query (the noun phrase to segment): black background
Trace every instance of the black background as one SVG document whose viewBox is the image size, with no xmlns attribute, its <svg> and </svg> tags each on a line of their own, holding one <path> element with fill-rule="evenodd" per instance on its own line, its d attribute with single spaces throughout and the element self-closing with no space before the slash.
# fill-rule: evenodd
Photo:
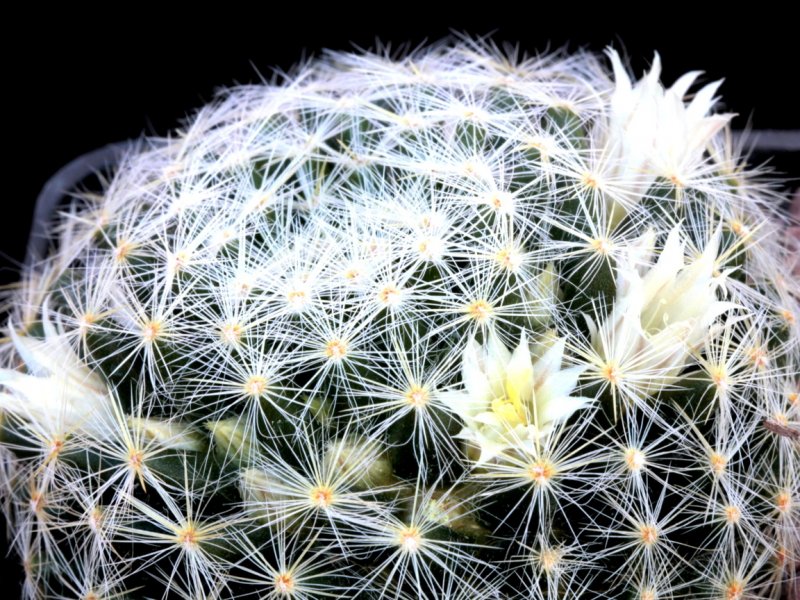
<svg viewBox="0 0 800 600">
<path fill-rule="evenodd" d="M 78 15 L 78 20 L 50 14 L 6 21 L 3 57 L 3 156 L 0 237 L 0 284 L 16 280 L 16 264 L 23 258 L 34 200 L 45 181 L 62 165 L 79 155 L 108 143 L 151 133 L 165 134 L 195 108 L 211 98 L 219 86 L 259 80 L 258 71 L 269 76 L 272 67 L 287 69 L 303 56 L 318 54 L 322 48 L 374 47 L 375 40 L 418 43 L 440 39 L 452 31 L 491 36 L 496 42 L 518 42 L 523 51 L 534 52 L 567 45 L 571 49 L 586 47 L 599 52 L 610 43 L 628 55 L 637 78 L 650 64 L 655 49 L 662 55 L 664 84 L 669 85 L 686 70 L 704 69 L 703 82 L 726 77 L 720 92 L 724 109 L 740 113 L 733 125 L 741 129 L 749 120 L 755 128 L 800 129 L 798 32 L 787 13 L 747 10 L 721 20 L 725 4 L 712 19 L 681 6 L 649 3 L 649 14 L 638 12 L 613 14 L 601 9 L 592 11 L 562 2 L 557 7 L 526 3 L 524 12 L 513 12 L 507 3 L 496 2 L 472 9 L 459 4 L 449 16 L 434 17 L 419 6 L 372 4 L 359 23 L 354 8 L 324 14 L 308 5 L 283 6 L 281 16 L 217 5 L 198 21 L 190 21 L 187 14 L 166 15 L 163 11 L 116 16 Z M 776 157 L 770 164 L 788 175 L 800 176 L 800 155 L 792 153 Z M 13 579 L 2 576 L 2 597 L 15 598 Z M 18 571 L 16 557 L 9 557 L 2 566 Z M 5 555 L 5 542 L 0 534 L 0 555 Z M 759 163 L 767 157 L 756 153 L 754 160 Z"/>
</svg>

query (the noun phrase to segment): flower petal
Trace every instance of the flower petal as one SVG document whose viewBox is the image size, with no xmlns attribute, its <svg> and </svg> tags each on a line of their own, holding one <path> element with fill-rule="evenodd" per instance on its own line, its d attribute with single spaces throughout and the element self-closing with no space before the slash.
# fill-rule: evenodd
<svg viewBox="0 0 800 600">
<path fill-rule="evenodd" d="M 481 354 L 481 350 L 474 338 L 468 341 L 462 355 L 462 380 L 470 397 L 476 402 L 488 403 L 492 397 L 492 389 L 485 373 Z"/>
<path fill-rule="evenodd" d="M 539 416 L 542 422 L 545 426 L 565 420 L 571 416 L 576 411 L 587 406 L 593 402 L 593 398 L 565 396 L 567 397 L 554 398 L 553 401 L 549 402 Z"/>
<path fill-rule="evenodd" d="M 527 399 L 531 397 L 533 391 L 534 373 L 530 351 L 525 333 L 523 330 L 518 346 L 515 349 L 507 365 L 505 373 L 505 391 L 507 399 L 519 410 Z"/>
<path fill-rule="evenodd" d="M 566 343 L 566 338 L 557 338 L 553 344 L 533 366 L 535 386 L 538 393 L 538 389 L 550 375 L 560 370 Z"/>
<path fill-rule="evenodd" d="M 484 372 L 491 390 L 492 397 L 497 397 L 502 396 L 504 392 L 505 374 L 506 368 L 511 357 L 511 354 L 493 328 L 489 328 L 487 334 L 487 342 L 484 348 Z"/>
<path fill-rule="evenodd" d="M 441 392 L 436 395 L 437 401 L 448 410 L 464 420 L 471 420 L 479 413 L 486 411 L 489 401 L 484 397 L 473 395 L 472 393 L 461 391 L 452 391 L 448 392 Z"/>
</svg>

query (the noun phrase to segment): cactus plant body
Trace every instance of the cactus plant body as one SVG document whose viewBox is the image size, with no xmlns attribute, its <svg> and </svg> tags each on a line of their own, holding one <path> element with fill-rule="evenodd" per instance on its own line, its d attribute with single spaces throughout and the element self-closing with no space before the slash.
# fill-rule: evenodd
<svg viewBox="0 0 800 600">
<path fill-rule="evenodd" d="M 330 52 L 275 81 L 226 89 L 166 139 L 141 139 L 93 193 L 75 190 L 53 223 L 50 255 L 25 267 L 20 285 L 8 294 L 0 374 L 0 499 L 25 573 L 25 598 L 363 599 L 778 598 L 791 591 L 800 553 L 800 324 L 800 287 L 778 186 L 747 161 L 731 137 L 730 114 L 715 112 L 719 82 L 698 85 L 695 71 L 664 87 L 658 55 L 641 79 L 632 77 L 617 53 L 551 53 L 525 59 L 466 38 L 401 55 Z"/>
</svg>

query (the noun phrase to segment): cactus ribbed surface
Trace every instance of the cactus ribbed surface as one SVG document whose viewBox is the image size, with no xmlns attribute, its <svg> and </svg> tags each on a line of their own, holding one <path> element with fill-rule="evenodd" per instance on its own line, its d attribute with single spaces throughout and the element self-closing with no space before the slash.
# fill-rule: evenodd
<svg viewBox="0 0 800 600">
<path fill-rule="evenodd" d="M 166 139 L 142 139 L 95 192 L 76 191 L 55 220 L 49 257 L 24 269 L 20 286 L 7 293 L 6 337 L 0 351 L 0 498 L 24 572 L 26 598 L 363 599 L 778 598 L 789 590 L 800 555 L 799 298 L 797 263 L 779 188 L 731 143 L 729 114 L 714 113 L 718 83 L 695 85 L 696 71 L 664 88 L 658 58 L 641 80 L 632 79 L 615 51 L 518 57 L 465 38 L 401 55 L 332 52 L 304 64 L 279 81 L 228 88 Z"/>
</svg>

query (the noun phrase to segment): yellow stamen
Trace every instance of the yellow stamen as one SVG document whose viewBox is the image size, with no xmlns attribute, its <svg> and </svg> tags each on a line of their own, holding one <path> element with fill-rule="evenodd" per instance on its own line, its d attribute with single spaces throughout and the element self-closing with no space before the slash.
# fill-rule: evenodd
<svg viewBox="0 0 800 600">
<path fill-rule="evenodd" d="M 137 476 L 138 479 L 143 490 L 146 490 L 143 473 L 144 473 L 144 455 L 142 451 L 135 449 L 130 449 L 128 456 L 128 465 Z"/>
<path fill-rule="evenodd" d="M 724 392 L 728 389 L 729 385 L 729 379 L 726 370 L 724 366 L 714 367 L 710 373 L 711 379 L 717 388 L 720 392 Z"/>
<path fill-rule="evenodd" d="M 359 278 L 360 274 L 359 269 L 353 267 L 346 270 L 343 274 L 344 278 L 349 281 L 353 281 Z"/>
<path fill-rule="evenodd" d="M 102 525 L 103 521 L 103 513 L 101 507 L 94 507 L 90 513 L 88 517 L 88 522 L 89 528 L 95 531 L 99 531 Z"/>
<path fill-rule="evenodd" d="M 173 258 L 172 263 L 173 270 L 176 272 L 183 270 L 189 263 L 191 259 L 190 253 L 182 250 L 176 253 Z"/>
<path fill-rule="evenodd" d="M 761 370 L 765 369 L 769 363 L 767 352 L 760 348 L 753 348 L 749 353 L 750 358 L 752 361 L 755 367 Z"/>
<path fill-rule="evenodd" d="M 32 512 L 40 516 L 42 514 L 45 504 L 45 497 L 44 492 L 37 490 L 32 492 L 30 497 L 29 504 Z"/>
<path fill-rule="evenodd" d="M 519 253 L 514 248 L 504 248 L 497 252 L 494 259 L 506 270 L 513 271 L 519 267 L 520 261 Z"/>
<path fill-rule="evenodd" d="M 740 237 L 742 237 L 748 233 L 748 229 L 743 222 L 735 218 L 730 224 L 730 228 L 733 233 Z"/>
<path fill-rule="evenodd" d="M 95 324 L 99 316 L 91 312 L 87 312 L 80 316 L 78 320 L 79 329 L 81 332 L 83 334 Z"/>
</svg>

